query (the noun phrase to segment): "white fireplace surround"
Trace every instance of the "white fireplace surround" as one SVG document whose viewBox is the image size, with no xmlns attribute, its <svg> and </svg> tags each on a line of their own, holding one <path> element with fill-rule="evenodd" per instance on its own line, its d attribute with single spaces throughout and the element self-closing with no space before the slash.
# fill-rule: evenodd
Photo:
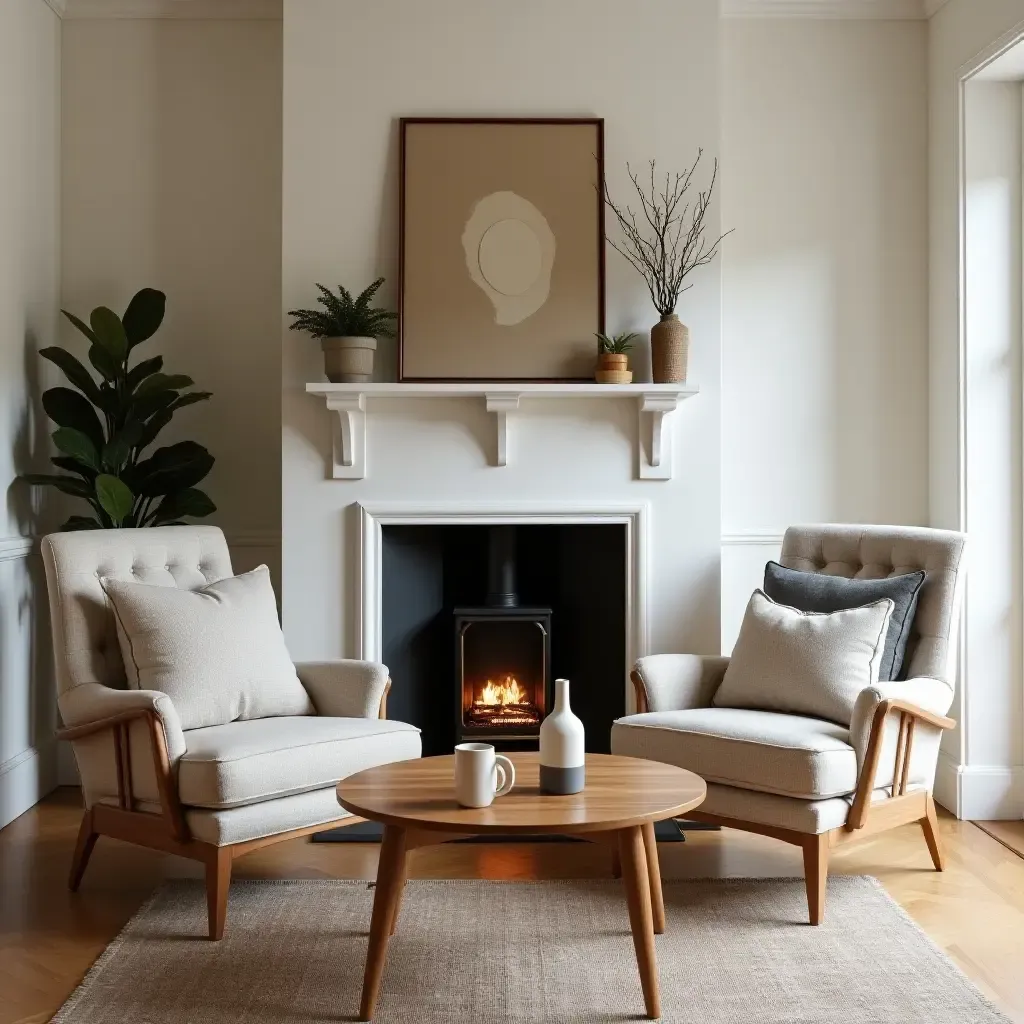
<svg viewBox="0 0 1024 1024">
<path fill-rule="evenodd" d="M 627 711 L 633 707 L 633 693 L 627 677 L 636 659 L 648 653 L 647 559 L 650 512 L 648 503 L 601 505 L 547 504 L 497 505 L 383 503 L 357 503 L 359 514 L 359 540 L 356 573 L 358 600 L 356 611 L 357 658 L 381 661 L 383 651 L 382 632 L 382 530 L 384 526 L 464 525 L 509 525 L 592 524 L 624 526 L 626 534 L 625 657 L 623 680 Z"/>
</svg>

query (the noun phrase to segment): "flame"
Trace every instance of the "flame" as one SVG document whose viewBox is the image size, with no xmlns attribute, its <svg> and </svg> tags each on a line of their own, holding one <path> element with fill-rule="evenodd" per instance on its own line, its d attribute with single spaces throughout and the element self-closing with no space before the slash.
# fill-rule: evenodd
<svg viewBox="0 0 1024 1024">
<path fill-rule="evenodd" d="M 488 680 L 482 691 L 481 697 L 473 703 L 492 706 L 497 705 L 522 704 L 527 703 L 527 696 L 526 692 L 512 675 L 507 675 L 503 681 L 496 683 Z"/>
</svg>

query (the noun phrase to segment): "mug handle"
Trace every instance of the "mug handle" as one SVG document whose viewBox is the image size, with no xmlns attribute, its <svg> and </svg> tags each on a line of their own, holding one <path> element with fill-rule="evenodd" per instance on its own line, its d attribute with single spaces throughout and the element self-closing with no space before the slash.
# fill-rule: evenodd
<svg viewBox="0 0 1024 1024">
<path fill-rule="evenodd" d="M 495 792 L 496 797 L 505 795 L 512 789 L 515 782 L 515 771 L 514 766 L 510 760 L 503 755 L 495 754 L 495 770 L 500 776 L 500 783 Z"/>
</svg>

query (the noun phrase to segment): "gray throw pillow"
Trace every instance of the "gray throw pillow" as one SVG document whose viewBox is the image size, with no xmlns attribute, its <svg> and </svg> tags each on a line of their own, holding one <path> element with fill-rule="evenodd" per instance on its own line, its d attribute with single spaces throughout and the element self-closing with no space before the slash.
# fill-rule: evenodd
<svg viewBox="0 0 1024 1024">
<path fill-rule="evenodd" d="M 921 588 L 926 576 L 924 570 L 878 579 L 850 578 L 790 569 L 770 560 L 765 567 L 764 592 L 772 600 L 803 611 L 828 613 L 863 606 L 882 599 L 892 600 L 894 608 L 890 621 L 879 676 L 882 682 L 901 678 L 902 667 Z"/>
</svg>

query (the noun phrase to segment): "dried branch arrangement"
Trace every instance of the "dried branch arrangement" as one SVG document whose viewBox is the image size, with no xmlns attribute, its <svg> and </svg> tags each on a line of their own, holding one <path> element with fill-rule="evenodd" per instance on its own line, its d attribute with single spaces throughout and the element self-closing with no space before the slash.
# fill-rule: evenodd
<svg viewBox="0 0 1024 1024">
<path fill-rule="evenodd" d="M 620 207 L 611 199 L 606 180 L 603 184 L 603 199 L 619 223 L 623 237 L 621 244 L 609 238 L 609 242 L 644 278 L 656 308 L 663 317 L 673 314 L 681 293 L 692 285 L 684 285 L 684 280 L 692 271 L 711 262 L 727 232 L 708 245 L 705 222 L 717 177 L 718 163 L 717 158 L 708 190 L 698 191 L 692 203 L 687 196 L 702 155 L 702 148 L 688 171 L 673 175 L 666 173 L 662 187 L 654 159 L 649 162 L 650 184 L 643 184 L 627 162 L 627 170 L 640 201 L 644 225 L 629 206 Z"/>
</svg>

